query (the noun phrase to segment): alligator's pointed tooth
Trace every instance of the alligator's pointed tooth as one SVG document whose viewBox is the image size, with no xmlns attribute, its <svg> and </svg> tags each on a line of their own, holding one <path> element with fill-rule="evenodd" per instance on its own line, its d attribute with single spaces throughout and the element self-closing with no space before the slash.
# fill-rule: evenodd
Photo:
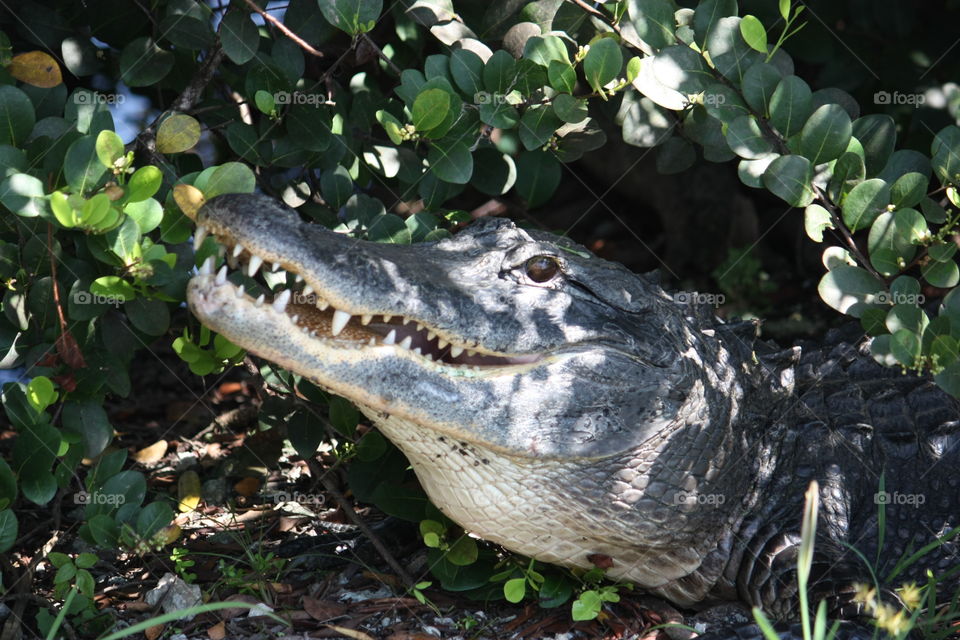
<svg viewBox="0 0 960 640">
<path fill-rule="evenodd" d="M 416 329 L 417 331 L 421 331 L 424 329 L 424 325 L 420 324 L 422 323 L 417 323 L 416 325 Z"/>
<path fill-rule="evenodd" d="M 244 297 L 244 284 L 243 286 L 242 284 L 237 287 L 236 292 L 236 297 L 239 299 Z"/>
<path fill-rule="evenodd" d="M 276 272 L 276 271 L 280 270 L 281 266 L 282 265 L 278 262 L 272 262 L 272 271 Z"/>
<path fill-rule="evenodd" d="M 299 318 L 299 314 L 295 314 L 291 316 L 291 321 L 295 324 L 296 324 Z"/>
<path fill-rule="evenodd" d="M 450 356 L 455 358 L 462 354 L 464 350 L 462 346 L 452 345 L 450 348 Z"/>
<path fill-rule="evenodd" d="M 266 295 L 262 294 L 256 299 L 255 304 L 258 307 L 262 307 L 265 301 L 265 296 Z"/>
<path fill-rule="evenodd" d="M 232 269 L 236 269 L 238 266 L 238 259 L 234 256 L 232 254 L 228 254 L 226 259 L 228 266 Z"/>
<path fill-rule="evenodd" d="M 363 325 L 367 325 L 372 321 L 373 317 L 373 315 L 369 314 L 365 314 L 361 316 L 361 324 Z"/>
<path fill-rule="evenodd" d="M 396 331 L 391 329 L 390 331 L 383 340 L 384 344 L 390 345 L 395 344 L 396 340 Z"/>
<path fill-rule="evenodd" d="M 383 317 L 383 322 L 385 323 L 389 323 L 393 316 L 393 315 L 384 314 Z"/>
<path fill-rule="evenodd" d="M 412 349 L 413 353 L 414 353 L 419 356 L 422 356 L 422 351 L 420 347 L 419 347 Z"/>
<path fill-rule="evenodd" d="M 227 273 L 228 269 L 226 265 L 223 265 L 218 272 L 214 283 L 218 286 L 225 284 L 227 280 Z"/>
<path fill-rule="evenodd" d="M 316 303 L 317 308 L 322 311 L 326 310 L 329 306 L 328 302 L 324 300 L 318 300 Z"/>
<path fill-rule="evenodd" d="M 425 354 L 424 357 L 428 360 L 432 362 L 434 359 L 432 355 L 430 354 Z"/>
<path fill-rule="evenodd" d="M 204 261 L 199 268 L 198 273 L 200 275 L 213 275 L 214 260 L 213 256 L 208 256 Z"/>
<path fill-rule="evenodd" d="M 438 348 L 442 350 L 444 347 L 448 346 L 449 342 L 439 337 L 438 342 Z"/>
<path fill-rule="evenodd" d="M 474 356 L 478 353 L 476 351 L 471 349 L 467 349 L 466 352 L 468 357 L 473 356 Z"/>
<path fill-rule="evenodd" d="M 303 276 L 298 273 L 296 274 L 295 275 L 295 283 L 299 283 L 303 281 Z"/>
<path fill-rule="evenodd" d="M 291 291 L 288 289 L 283 289 L 274 299 L 272 304 L 275 311 L 279 313 L 283 313 L 291 298 Z"/>
<path fill-rule="evenodd" d="M 226 255 L 227 249 L 224 245 L 218 245 L 218 257 L 222 258 Z"/>
<path fill-rule="evenodd" d="M 303 287 L 302 292 L 304 296 L 309 296 L 316 292 L 315 291 L 313 287 L 308 284 Z"/>
<path fill-rule="evenodd" d="M 255 255 L 251 255 L 250 259 L 248 263 L 246 272 L 248 276 L 252 277 L 256 275 L 257 271 L 259 270 L 263 263 L 263 259 Z"/>
<path fill-rule="evenodd" d="M 404 317 L 402 321 L 403 325 L 406 325 L 410 323 L 411 321 L 411 319 L 410 318 Z"/>
<path fill-rule="evenodd" d="M 333 315 L 331 330 L 333 336 L 338 336 L 350 319 L 352 315 L 347 312 L 340 310 L 336 310 Z"/>
<path fill-rule="evenodd" d="M 368 346 L 372 346 L 370 347 L 376 346 L 376 339 L 372 337 L 371 337 L 368 343 Z"/>
<path fill-rule="evenodd" d="M 242 245 L 238 243 L 234 246 L 232 251 L 231 253 L 232 257 L 236 258 L 238 257 L 243 253 L 244 249 Z"/>
<path fill-rule="evenodd" d="M 209 232 L 206 228 L 199 224 L 195 229 L 193 246 L 195 252 L 199 250 L 203 243 Z"/>
<path fill-rule="evenodd" d="M 430 330 L 432 331 L 428 331 L 427 336 L 427 341 L 431 340 L 437 336 L 437 332 Z"/>
<path fill-rule="evenodd" d="M 410 348 L 412 344 L 412 336 L 406 336 L 399 344 L 400 347 L 406 349 L 410 349 Z"/>
</svg>

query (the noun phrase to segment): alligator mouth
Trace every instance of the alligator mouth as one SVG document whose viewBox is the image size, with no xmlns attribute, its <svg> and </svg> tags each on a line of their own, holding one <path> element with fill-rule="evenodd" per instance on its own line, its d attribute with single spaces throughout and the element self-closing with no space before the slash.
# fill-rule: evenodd
<svg viewBox="0 0 960 640">
<path fill-rule="evenodd" d="M 312 281 L 296 270 L 296 266 L 252 251 L 241 244 L 219 239 L 219 256 L 225 257 L 225 264 L 215 271 L 215 257 L 209 256 L 190 285 L 198 292 L 192 302 L 201 315 L 216 313 L 215 305 L 208 301 L 230 299 L 233 305 L 249 313 L 270 313 L 277 317 L 272 322 L 287 322 L 291 331 L 299 331 L 326 347 L 346 349 L 391 348 L 401 355 L 414 358 L 423 366 L 454 376 L 473 376 L 529 369 L 546 358 L 545 354 L 505 354 L 492 351 L 479 344 L 432 327 L 422 320 L 398 314 L 353 312 L 342 301 L 337 308 L 331 301 L 332 295 L 325 295 L 323 283 Z M 250 285 L 273 294 L 261 293 L 254 298 L 243 284 L 235 284 L 238 272 L 255 282 Z M 199 224 L 194 237 L 196 251 L 211 231 Z M 256 353 L 255 346 L 241 345 Z"/>
</svg>

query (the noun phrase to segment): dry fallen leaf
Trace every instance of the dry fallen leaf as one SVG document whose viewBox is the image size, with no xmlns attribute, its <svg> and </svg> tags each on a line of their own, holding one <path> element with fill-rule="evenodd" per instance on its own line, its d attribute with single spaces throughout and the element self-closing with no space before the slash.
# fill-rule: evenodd
<svg viewBox="0 0 960 640">
<path fill-rule="evenodd" d="M 248 497 L 255 495 L 260 490 L 260 481 L 258 478 L 250 477 L 246 477 L 238 481 L 234 486 L 234 490 L 239 494 L 243 496 Z"/>
<path fill-rule="evenodd" d="M 207 633 L 208 637 L 212 640 L 222 640 L 226 637 L 225 627 L 225 623 L 222 621 L 207 629 Z"/>
<path fill-rule="evenodd" d="M 303 608 L 310 616 L 319 621 L 331 620 L 344 615 L 347 613 L 347 607 L 340 603 L 333 601 L 314 598 L 307 596 L 303 596 L 301 603 Z"/>
<path fill-rule="evenodd" d="M 141 464 L 152 464 L 157 462 L 163 458 L 169 446 L 167 440 L 160 440 L 138 451 L 134 455 L 134 459 Z"/>
<path fill-rule="evenodd" d="M 371 636 L 361 631 L 341 626 L 328 624 L 323 626 L 325 626 L 341 634 L 346 637 L 356 640 L 376 640 Z"/>
<path fill-rule="evenodd" d="M 201 482 L 199 476 L 195 471 L 189 470 L 180 475 L 178 482 L 178 498 L 179 502 L 178 507 L 180 511 L 184 513 L 192 511 L 199 505 L 201 497 Z"/>
<path fill-rule="evenodd" d="M 149 627 L 144 630 L 144 636 L 149 640 L 157 640 L 157 638 L 161 637 L 165 629 L 165 625 L 161 624 Z"/>
</svg>

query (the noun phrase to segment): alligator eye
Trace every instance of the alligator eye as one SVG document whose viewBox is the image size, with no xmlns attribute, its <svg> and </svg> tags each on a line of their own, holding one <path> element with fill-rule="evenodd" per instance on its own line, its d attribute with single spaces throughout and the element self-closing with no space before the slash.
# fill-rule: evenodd
<svg viewBox="0 0 960 640">
<path fill-rule="evenodd" d="M 542 283 L 554 278 L 560 271 L 560 265 L 555 257 L 547 255 L 541 255 L 530 258 L 526 261 L 525 266 L 526 273 L 529 278 L 535 282 Z"/>
</svg>

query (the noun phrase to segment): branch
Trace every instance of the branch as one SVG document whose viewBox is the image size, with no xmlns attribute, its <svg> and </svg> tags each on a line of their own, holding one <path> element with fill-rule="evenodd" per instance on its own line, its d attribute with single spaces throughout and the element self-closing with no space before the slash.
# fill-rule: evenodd
<svg viewBox="0 0 960 640">
<path fill-rule="evenodd" d="M 251 0 L 244 0 L 250 9 L 261 15 L 264 19 L 275 27 L 304 50 L 313 55 L 319 58 L 323 58 L 324 54 L 312 46 L 292 31 L 279 20 L 262 9 Z"/>
</svg>

